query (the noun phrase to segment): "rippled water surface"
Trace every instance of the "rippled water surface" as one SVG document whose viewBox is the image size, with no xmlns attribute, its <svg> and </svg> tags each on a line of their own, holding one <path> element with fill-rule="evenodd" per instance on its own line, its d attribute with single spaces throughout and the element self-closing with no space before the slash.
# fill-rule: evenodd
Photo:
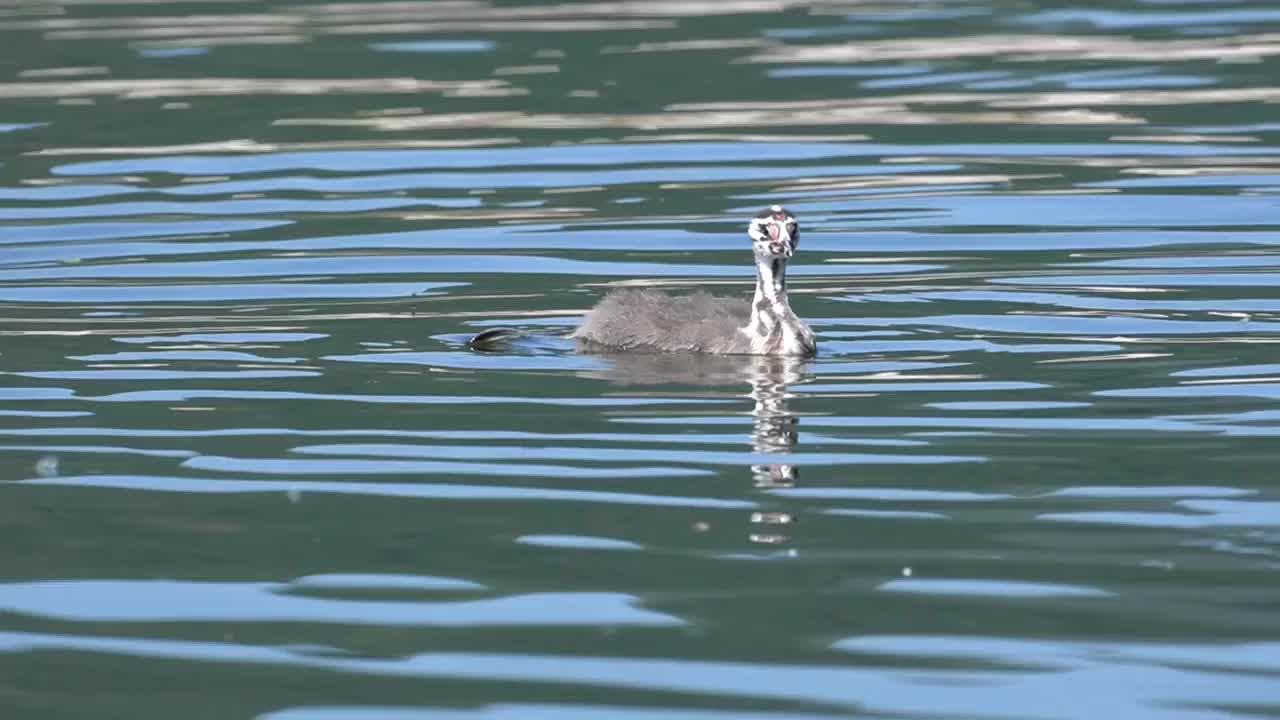
<svg viewBox="0 0 1280 720">
<path fill-rule="evenodd" d="M 1280 4 L 1185 0 L 1105 3 L 726 0 L 722 2 L 192 2 L 13 0 L 0 11 L 0 429 L 0 704 L 4 717 L 257 718 L 273 720 L 942 717 L 969 718 L 1245 718 L 1280 715 L 1280 357 L 1280 87 Z M 753 280 L 745 219 L 775 201 L 799 215 L 805 236 L 787 287 L 820 339 L 816 360 L 580 354 L 561 336 L 608 288 L 639 285 L 746 295 Z M 468 351 L 466 338 L 495 325 L 538 334 L 497 354 Z"/>
</svg>

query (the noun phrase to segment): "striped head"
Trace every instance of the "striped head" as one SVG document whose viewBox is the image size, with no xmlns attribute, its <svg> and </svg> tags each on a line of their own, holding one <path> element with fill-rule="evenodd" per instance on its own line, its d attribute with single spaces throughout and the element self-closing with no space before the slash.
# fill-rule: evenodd
<svg viewBox="0 0 1280 720">
<path fill-rule="evenodd" d="M 799 229 L 796 217 L 780 205 L 774 205 L 758 213 L 750 222 L 748 233 L 753 242 L 753 249 L 758 258 L 770 260 L 779 259 L 785 260 L 791 258 L 799 244 Z"/>
</svg>

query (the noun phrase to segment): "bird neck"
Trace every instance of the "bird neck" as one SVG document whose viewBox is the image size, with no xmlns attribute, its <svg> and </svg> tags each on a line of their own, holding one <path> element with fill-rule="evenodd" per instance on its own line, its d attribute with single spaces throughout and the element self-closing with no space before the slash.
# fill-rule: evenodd
<svg viewBox="0 0 1280 720">
<path fill-rule="evenodd" d="M 756 258 L 757 276 L 755 292 L 752 305 L 752 313 L 753 325 L 757 315 L 767 313 L 780 317 L 791 314 L 786 294 L 786 271 L 787 261 L 782 259 Z"/>
<path fill-rule="evenodd" d="M 755 294 L 752 302 L 750 322 L 741 330 L 747 337 L 753 353 L 763 355 L 812 355 L 816 346 L 811 332 L 790 308 L 785 289 L 786 259 L 757 258 L 757 280 Z"/>
</svg>

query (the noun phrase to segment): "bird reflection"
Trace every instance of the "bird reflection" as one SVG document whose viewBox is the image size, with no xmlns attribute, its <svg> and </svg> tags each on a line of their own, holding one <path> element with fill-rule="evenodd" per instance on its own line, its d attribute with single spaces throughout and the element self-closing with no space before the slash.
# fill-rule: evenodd
<svg viewBox="0 0 1280 720">
<path fill-rule="evenodd" d="M 803 361 L 793 357 L 755 357 L 746 376 L 751 385 L 750 397 L 754 400 L 752 446 L 757 453 L 791 453 L 798 440 L 797 419 L 788 409 L 788 385 L 799 381 L 802 377 Z M 793 487 L 800 471 L 793 464 L 754 464 L 751 469 L 757 488 Z"/>
<path fill-rule="evenodd" d="M 746 382 L 750 391 L 745 395 L 753 400 L 751 448 L 758 455 L 776 455 L 778 462 L 764 462 L 749 465 L 754 486 L 763 489 L 793 487 L 799 479 L 799 469 L 787 460 L 798 442 L 798 420 L 788 407 L 789 386 L 803 381 L 809 362 L 803 358 L 788 356 L 734 356 L 699 354 L 657 353 L 653 354 L 627 353 L 597 356 L 607 363 L 603 369 L 585 374 L 621 385 L 692 385 L 708 387 L 734 386 Z M 773 545 L 786 544 L 791 538 L 782 530 L 795 520 L 790 513 L 760 510 L 751 514 L 751 542 Z"/>
</svg>

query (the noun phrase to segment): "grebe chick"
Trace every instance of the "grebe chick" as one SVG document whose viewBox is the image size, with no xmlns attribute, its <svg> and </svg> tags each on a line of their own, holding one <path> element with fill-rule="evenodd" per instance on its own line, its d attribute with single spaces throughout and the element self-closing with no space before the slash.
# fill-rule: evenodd
<svg viewBox="0 0 1280 720">
<path fill-rule="evenodd" d="M 786 265 L 800 242 L 796 216 L 776 204 L 758 214 L 747 227 L 752 242 L 757 272 L 755 294 L 750 304 L 741 299 L 718 297 L 701 292 L 685 296 L 674 296 L 648 289 L 625 289 L 611 292 L 587 314 L 579 328 L 572 335 L 587 350 L 614 351 L 690 352 L 725 354 L 812 356 L 816 354 L 816 340 L 812 330 L 790 309 L 785 286 Z"/>
</svg>

